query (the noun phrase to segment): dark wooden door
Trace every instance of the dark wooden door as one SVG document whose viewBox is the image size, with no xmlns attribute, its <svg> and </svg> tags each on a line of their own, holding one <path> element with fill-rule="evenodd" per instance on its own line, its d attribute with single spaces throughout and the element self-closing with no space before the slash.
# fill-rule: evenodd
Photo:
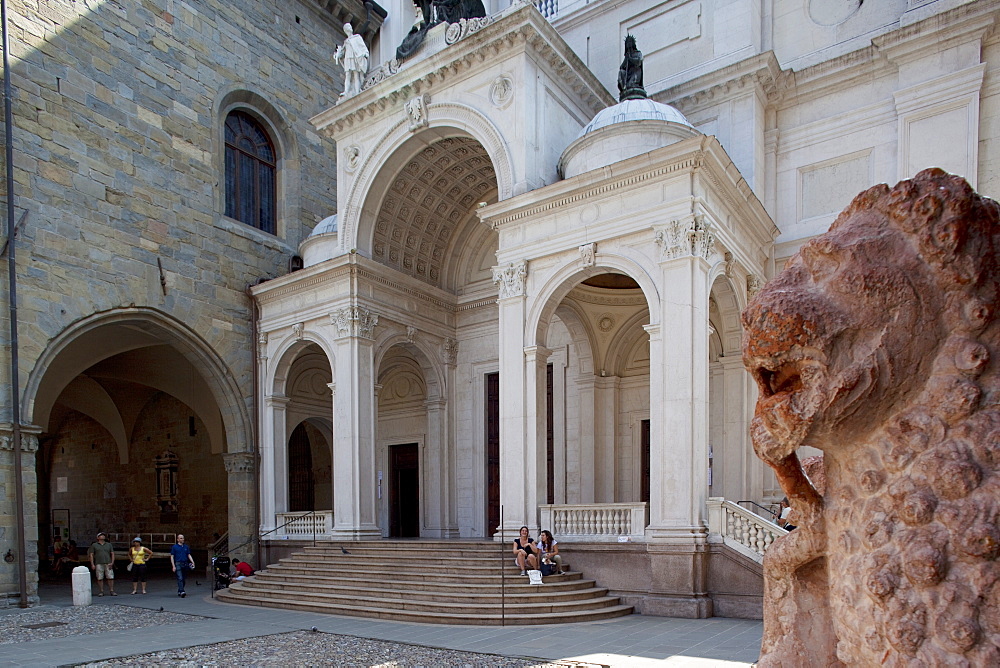
<svg viewBox="0 0 1000 668">
<path fill-rule="evenodd" d="M 546 477 L 547 491 L 546 504 L 555 504 L 554 487 L 554 375 L 554 365 L 548 363 L 546 377 Z"/>
<path fill-rule="evenodd" d="M 304 424 L 299 424 L 293 431 L 289 441 L 288 460 L 289 494 L 289 512 L 314 510 L 315 488 L 311 454 L 311 445 Z"/>
<path fill-rule="evenodd" d="M 390 471 L 390 535 L 394 537 L 420 537 L 420 521 L 419 508 L 420 504 L 419 485 L 419 453 L 417 443 L 394 445 L 389 447 Z"/>
<path fill-rule="evenodd" d="M 649 502 L 650 498 L 650 420 L 646 419 L 641 421 L 641 496 L 640 501 Z"/>
<path fill-rule="evenodd" d="M 485 422 L 487 511 L 487 520 L 486 537 L 491 537 L 499 526 L 500 520 L 500 469 L 499 398 L 499 372 L 485 374 Z"/>
</svg>

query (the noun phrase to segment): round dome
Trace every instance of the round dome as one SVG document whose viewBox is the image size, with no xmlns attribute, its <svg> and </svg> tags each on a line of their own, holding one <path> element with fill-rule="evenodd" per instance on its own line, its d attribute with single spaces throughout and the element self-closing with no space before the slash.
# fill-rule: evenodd
<svg viewBox="0 0 1000 668">
<path fill-rule="evenodd" d="M 613 164 L 689 138 L 701 135 L 679 111 L 670 106 L 647 99 L 630 99 L 600 111 L 563 153 L 558 164 L 559 172 L 566 178 Z"/>
<path fill-rule="evenodd" d="M 580 133 L 580 137 L 608 126 L 633 121 L 651 120 L 656 121 L 667 121 L 681 124 L 693 129 L 693 127 L 683 115 L 673 107 L 647 99 L 630 99 L 600 111 L 586 127 Z"/>
<path fill-rule="evenodd" d="M 299 255 L 303 258 L 303 267 L 309 267 L 336 256 L 340 254 L 338 234 L 338 217 L 336 213 L 319 222 L 306 239 L 302 241 L 299 247 Z"/>
<path fill-rule="evenodd" d="M 319 222 L 312 231 L 309 236 L 312 237 L 331 233 L 336 234 L 338 231 L 338 214 L 333 214 Z"/>
</svg>

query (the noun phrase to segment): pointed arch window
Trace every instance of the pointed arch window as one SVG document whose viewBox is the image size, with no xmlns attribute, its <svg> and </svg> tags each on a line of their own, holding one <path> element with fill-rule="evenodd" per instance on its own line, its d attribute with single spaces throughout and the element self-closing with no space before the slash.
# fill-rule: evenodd
<svg viewBox="0 0 1000 668">
<path fill-rule="evenodd" d="M 225 215 L 271 234 L 276 233 L 276 157 L 273 143 L 262 125 L 246 112 L 234 111 L 228 115 L 225 124 L 225 166 L 226 188 Z"/>
</svg>

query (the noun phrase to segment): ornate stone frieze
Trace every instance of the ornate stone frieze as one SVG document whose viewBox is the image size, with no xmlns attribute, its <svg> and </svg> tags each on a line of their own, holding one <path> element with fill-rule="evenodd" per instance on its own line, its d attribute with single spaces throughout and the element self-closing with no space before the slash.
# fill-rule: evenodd
<svg viewBox="0 0 1000 668">
<path fill-rule="evenodd" d="M 442 350 L 445 363 L 451 365 L 455 364 L 457 361 L 458 350 L 459 346 L 458 341 L 452 338 L 446 338 L 442 345 Z"/>
<path fill-rule="evenodd" d="M 584 267 L 591 267 L 595 265 L 596 259 L 596 243 L 592 243 L 584 244 L 579 246 L 579 250 L 581 257 L 581 265 Z"/>
<path fill-rule="evenodd" d="M 387 78 L 397 73 L 401 63 L 395 59 L 391 59 L 369 73 L 362 87 L 362 91 L 384 81 Z"/>
<path fill-rule="evenodd" d="M 340 309 L 330 314 L 331 323 L 338 328 L 338 337 L 355 336 L 369 339 L 373 338 L 374 330 L 378 322 L 378 315 L 363 307 L 357 306 L 352 306 Z"/>
<path fill-rule="evenodd" d="M 244 473 L 252 473 L 254 470 L 254 454 L 247 452 L 223 453 L 223 458 L 225 469 L 227 474 Z"/>
<path fill-rule="evenodd" d="M 708 259 L 715 241 L 715 236 L 712 230 L 710 222 L 701 215 L 698 215 L 686 220 L 674 220 L 664 227 L 656 230 L 654 234 L 656 243 L 661 246 L 662 259 L 667 260 L 693 256 Z"/>
<path fill-rule="evenodd" d="M 484 28 L 494 21 L 494 17 L 479 17 L 481 18 L 461 19 L 456 23 L 449 24 L 445 34 L 445 42 L 449 45 L 454 44 L 464 38 Z"/>
<path fill-rule="evenodd" d="M 499 299 L 502 299 L 524 295 L 527 270 L 527 264 L 524 260 L 517 262 L 512 262 L 505 266 L 496 266 L 492 268 L 493 278 L 493 282 L 498 286 L 499 292 Z"/>
</svg>

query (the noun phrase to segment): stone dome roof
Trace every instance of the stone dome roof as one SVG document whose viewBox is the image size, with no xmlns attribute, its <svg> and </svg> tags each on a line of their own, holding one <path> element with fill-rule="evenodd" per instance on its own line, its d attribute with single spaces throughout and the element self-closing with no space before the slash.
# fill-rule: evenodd
<svg viewBox="0 0 1000 668">
<path fill-rule="evenodd" d="M 309 236 L 312 237 L 331 233 L 336 234 L 338 231 L 338 214 L 333 214 L 319 222 L 312 231 Z"/>
<path fill-rule="evenodd" d="M 558 169 L 565 179 L 652 151 L 689 138 L 701 135 L 681 113 L 673 107 L 647 99 L 629 99 L 600 111 L 583 129 L 575 141 L 569 145 L 560 158 Z"/>
<path fill-rule="evenodd" d="M 309 267 L 343 253 L 339 248 L 338 229 L 338 215 L 334 214 L 322 220 L 317 224 L 307 238 L 302 241 L 299 246 L 299 254 L 303 259 L 303 267 Z"/>
<path fill-rule="evenodd" d="M 612 125 L 634 121 L 667 121 L 681 124 L 693 129 L 689 121 L 674 107 L 647 99 L 629 99 L 602 110 L 592 120 L 580 133 L 580 137 Z"/>
</svg>

